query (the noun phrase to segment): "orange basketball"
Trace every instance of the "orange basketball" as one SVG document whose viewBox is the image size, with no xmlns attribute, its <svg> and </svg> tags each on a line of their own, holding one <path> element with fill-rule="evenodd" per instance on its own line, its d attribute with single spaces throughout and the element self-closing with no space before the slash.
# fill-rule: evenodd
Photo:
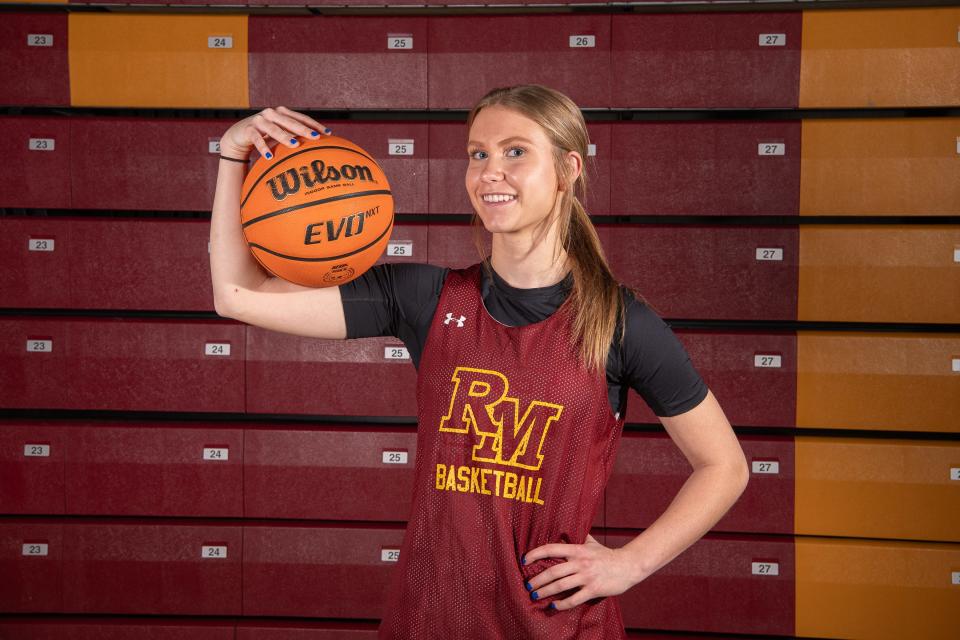
<svg viewBox="0 0 960 640">
<path fill-rule="evenodd" d="M 372 266 L 385 251 L 392 230 L 394 206 L 389 184 L 380 167 L 366 151 L 349 141 L 333 135 L 314 140 L 301 140 L 295 149 L 280 144 L 273 150 L 274 158 L 259 157 L 244 181 L 241 193 L 241 218 L 244 234 L 254 256 L 270 273 L 294 283 L 312 287 L 324 287 L 342 284 L 356 278 Z"/>
</svg>

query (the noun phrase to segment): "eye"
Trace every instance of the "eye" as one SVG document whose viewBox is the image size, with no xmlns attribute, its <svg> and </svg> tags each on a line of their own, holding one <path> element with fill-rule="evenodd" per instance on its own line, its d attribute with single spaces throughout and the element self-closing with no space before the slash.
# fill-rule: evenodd
<svg viewBox="0 0 960 640">
<path fill-rule="evenodd" d="M 486 152 L 478 149 L 470 149 L 468 153 L 469 158 L 475 160 L 481 160 L 486 158 Z"/>
<path fill-rule="evenodd" d="M 521 147 L 511 147 L 507 152 L 507 157 L 519 157 L 525 154 L 525 149 Z"/>
</svg>

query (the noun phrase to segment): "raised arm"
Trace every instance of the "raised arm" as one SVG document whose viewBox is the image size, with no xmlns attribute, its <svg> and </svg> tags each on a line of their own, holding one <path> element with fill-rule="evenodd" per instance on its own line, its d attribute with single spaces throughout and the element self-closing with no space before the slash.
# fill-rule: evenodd
<svg viewBox="0 0 960 640">
<path fill-rule="evenodd" d="M 242 231 L 240 217 L 240 194 L 247 167 L 244 163 L 220 159 L 212 213 L 210 239 L 210 261 L 215 309 L 219 315 L 276 331 L 317 338 L 342 339 L 347 335 L 339 287 L 311 288 L 294 284 L 268 274 L 252 256 Z M 328 129 L 308 116 L 282 107 L 266 109 L 231 126 L 221 138 L 221 155 L 245 161 L 254 147 L 265 157 L 270 157 L 270 144 L 277 143 L 293 148 L 300 144 L 290 142 L 297 137 L 311 139 L 329 133 Z"/>
</svg>

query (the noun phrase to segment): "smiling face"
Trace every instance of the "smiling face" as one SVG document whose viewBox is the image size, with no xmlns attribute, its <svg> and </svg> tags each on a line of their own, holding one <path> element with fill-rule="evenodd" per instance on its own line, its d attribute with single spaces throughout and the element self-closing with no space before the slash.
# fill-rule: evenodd
<svg viewBox="0 0 960 640">
<path fill-rule="evenodd" d="M 497 105 L 493 105 L 480 110 L 473 122 L 468 137 L 469 162 L 465 178 L 465 185 L 472 204 L 486 229 L 493 233 L 514 233 L 530 229 L 560 208 L 559 182 L 555 166 L 554 149 L 546 133 L 540 125 L 516 111 Z"/>
</svg>

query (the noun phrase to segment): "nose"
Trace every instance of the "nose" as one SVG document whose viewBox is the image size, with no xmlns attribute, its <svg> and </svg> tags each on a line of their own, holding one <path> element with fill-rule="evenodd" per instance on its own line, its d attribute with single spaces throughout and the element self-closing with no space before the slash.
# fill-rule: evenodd
<svg viewBox="0 0 960 640">
<path fill-rule="evenodd" d="M 495 182 L 503 179 L 503 174 L 502 165 L 499 159 L 495 157 L 489 157 L 484 163 L 481 173 L 481 180 L 488 182 Z"/>
</svg>

